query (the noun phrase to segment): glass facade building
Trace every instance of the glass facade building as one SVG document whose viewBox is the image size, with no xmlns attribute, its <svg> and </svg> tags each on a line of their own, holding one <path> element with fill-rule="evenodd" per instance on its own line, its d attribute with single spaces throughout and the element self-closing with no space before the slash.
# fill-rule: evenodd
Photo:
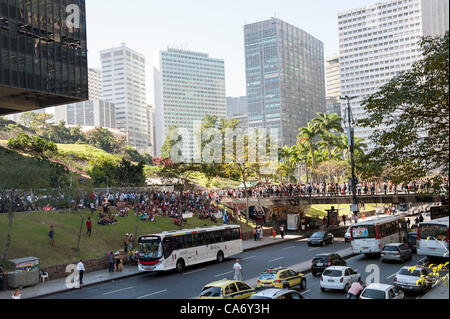
<svg viewBox="0 0 450 319">
<path fill-rule="evenodd" d="M 294 145 L 297 141 L 298 129 L 304 126 L 320 112 L 325 112 L 325 83 L 323 43 L 304 31 L 279 19 L 273 18 L 272 19 L 247 25 L 244 26 L 248 112 L 248 122 L 249 128 L 264 128 L 268 131 L 272 128 L 278 129 L 279 145 Z"/>
<path fill-rule="evenodd" d="M 88 79 L 87 56 L 85 0 L 0 0 L 0 115 L 33 110 L 50 106 L 88 100 Z"/>
</svg>

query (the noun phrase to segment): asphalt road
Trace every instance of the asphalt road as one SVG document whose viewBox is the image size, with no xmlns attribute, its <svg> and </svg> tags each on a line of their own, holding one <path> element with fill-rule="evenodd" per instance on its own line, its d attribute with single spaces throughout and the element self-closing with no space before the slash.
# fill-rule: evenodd
<svg viewBox="0 0 450 319">
<path fill-rule="evenodd" d="M 47 297 L 51 299 L 160 299 L 197 299 L 203 286 L 211 282 L 225 278 L 232 279 L 233 275 L 232 267 L 236 259 L 228 259 L 221 264 L 215 262 L 189 267 L 182 273 L 171 272 L 154 274 L 148 273 L 129 278 L 54 295 Z M 305 240 L 288 242 L 242 253 L 236 257 L 240 259 L 243 270 L 245 282 L 255 287 L 257 279 L 263 271 L 271 267 L 290 267 L 295 270 L 311 265 L 311 261 L 316 254 L 327 252 L 336 252 L 350 248 L 350 244 L 337 239 L 335 244 L 322 247 L 309 247 Z"/>
<path fill-rule="evenodd" d="M 173 271 L 165 273 L 146 273 L 136 276 L 54 295 L 48 297 L 48 299 L 197 299 L 203 286 L 214 281 L 224 279 L 232 279 L 233 275 L 232 267 L 236 259 L 227 259 L 221 265 L 215 262 L 189 267 L 182 273 L 177 273 Z M 349 243 L 345 243 L 342 239 L 336 239 L 335 244 L 322 247 L 309 247 L 305 240 L 293 241 L 245 252 L 235 257 L 240 259 L 244 274 L 244 281 L 251 286 L 256 287 L 257 280 L 260 274 L 265 270 L 272 267 L 289 267 L 297 271 L 310 268 L 313 257 L 319 253 L 337 252 L 352 248 Z M 413 255 L 412 260 L 403 264 L 394 262 L 390 263 L 382 263 L 378 258 L 359 255 L 347 259 L 347 264 L 360 274 L 365 283 L 369 276 L 378 282 L 389 284 L 393 284 L 394 276 L 401 267 L 414 265 L 423 260 L 423 256 Z M 301 293 L 308 299 L 346 299 L 345 292 L 333 291 L 322 292 L 320 288 L 320 276 L 313 277 L 310 272 L 306 272 L 307 288 Z M 410 298 L 416 298 L 421 295 L 413 294 L 406 297 Z M 379 275 L 375 273 L 373 269 L 379 270 Z"/>
</svg>

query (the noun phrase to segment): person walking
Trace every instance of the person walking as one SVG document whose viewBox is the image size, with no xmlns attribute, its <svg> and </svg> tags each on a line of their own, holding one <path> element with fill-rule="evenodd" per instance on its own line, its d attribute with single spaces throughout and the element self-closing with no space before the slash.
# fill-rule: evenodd
<svg viewBox="0 0 450 319">
<path fill-rule="evenodd" d="M 86 223 L 87 231 L 86 235 L 89 235 L 87 236 L 91 237 L 92 229 L 92 224 L 91 219 L 89 216 L 88 219 Z"/>
<path fill-rule="evenodd" d="M 125 253 L 129 252 L 128 251 L 128 238 L 129 234 L 128 233 L 124 236 L 123 241 L 123 245 Z"/>
<path fill-rule="evenodd" d="M 114 253 L 111 251 L 108 256 L 109 266 L 109 272 L 114 272 Z"/>
<path fill-rule="evenodd" d="M 283 240 L 285 235 L 285 230 L 284 225 L 281 225 L 280 228 L 280 233 Z"/>
<path fill-rule="evenodd" d="M 342 217 L 342 219 L 345 227 L 346 223 L 346 216 L 345 213 Z"/>
<path fill-rule="evenodd" d="M 236 258 L 236 262 L 233 266 L 234 274 L 234 280 L 237 281 L 243 281 L 243 272 L 242 267 L 239 262 L 241 260 L 237 259 Z"/>
<path fill-rule="evenodd" d="M 54 226 L 50 226 L 50 230 L 48 234 L 50 240 L 50 244 L 52 247 L 55 246 L 54 233 Z"/>
<path fill-rule="evenodd" d="M 81 258 L 80 261 L 77 265 L 77 269 L 79 273 L 79 280 L 80 288 L 83 284 L 83 278 L 85 270 L 84 263 L 83 265 L 83 261 Z"/>
<path fill-rule="evenodd" d="M 254 241 L 257 241 L 258 239 L 258 232 L 256 226 L 253 231 L 254 239 Z"/>
<path fill-rule="evenodd" d="M 424 222 L 424 218 L 422 214 L 420 214 L 419 219 L 419 223 L 423 223 Z"/>
</svg>

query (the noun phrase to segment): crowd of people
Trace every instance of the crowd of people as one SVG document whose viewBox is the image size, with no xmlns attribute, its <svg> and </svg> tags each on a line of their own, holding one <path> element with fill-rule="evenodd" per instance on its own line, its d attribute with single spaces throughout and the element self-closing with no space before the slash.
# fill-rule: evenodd
<svg viewBox="0 0 450 319">
<path fill-rule="evenodd" d="M 311 183 L 305 184 L 291 184 L 277 185 L 269 183 L 261 183 L 253 187 L 247 189 L 247 193 L 248 197 L 257 197 L 261 198 L 272 197 L 287 197 L 310 196 L 345 196 L 352 195 L 353 191 L 351 186 L 348 182 L 340 183 L 324 183 L 315 184 Z M 412 193 L 428 193 L 436 188 L 432 180 L 428 179 L 414 181 L 409 183 L 395 184 L 391 181 L 387 182 L 361 182 L 356 185 L 356 192 L 358 196 L 369 195 L 401 193 L 407 194 Z M 245 198 L 246 193 L 244 189 L 232 189 L 225 191 L 224 196 L 230 198 Z M 447 180 L 443 179 L 442 185 L 447 185 Z"/>
</svg>

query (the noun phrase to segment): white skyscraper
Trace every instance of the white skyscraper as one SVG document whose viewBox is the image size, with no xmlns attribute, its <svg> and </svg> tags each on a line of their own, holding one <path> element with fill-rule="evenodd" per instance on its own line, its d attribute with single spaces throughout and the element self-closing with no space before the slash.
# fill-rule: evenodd
<svg viewBox="0 0 450 319">
<path fill-rule="evenodd" d="M 366 114 L 360 104 L 364 99 L 377 91 L 399 73 L 410 69 L 413 63 L 422 57 L 419 44 L 421 36 L 443 36 L 449 29 L 449 0 L 395 0 L 387 2 L 378 3 L 368 7 L 347 11 L 338 15 L 340 57 L 341 96 L 357 97 L 351 103 L 353 115 L 355 119 L 365 118 Z M 368 142 L 373 130 L 369 128 L 355 128 L 355 136 L 365 139 L 370 148 L 374 147 Z M 346 114 L 347 102 L 342 102 L 342 115 Z"/>
<path fill-rule="evenodd" d="M 130 49 L 124 45 L 119 47 L 101 51 L 103 94 L 103 100 L 113 102 L 116 106 L 116 121 L 117 127 L 127 132 L 129 137 L 129 144 L 142 152 L 149 152 L 151 142 L 148 137 L 148 123 L 146 93 L 145 62 L 145 57 L 137 52 Z"/>
<path fill-rule="evenodd" d="M 90 101 L 97 100 L 101 100 L 103 91 L 102 86 L 102 76 L 101 69 L 99 68 L 89 68 L 88 71 L 88 75 L 89 95 L 89 99 Z"/>
<path fill-rule="evenodd" d="M 161 52 L 161 73 L 155 72 L 155 122 L 157 152 L 159 150 L 171 126 L 175 126 L 180 129 L 186 129 L 190 134 L 192 138 L 183 139 L 183 156 L 189 160 L 197 154 L 193 135 L 197 125 L 201 123 L 205 115 L 215 115 L 219 118 L 227 118 L 227 109 L 225 87 L 225 81 L 224 60 L 209 57 L 207 54 L 175 49 L 169 49 Z M 162 132 L 161 122 L 165 126 Z"/>
</svg>

